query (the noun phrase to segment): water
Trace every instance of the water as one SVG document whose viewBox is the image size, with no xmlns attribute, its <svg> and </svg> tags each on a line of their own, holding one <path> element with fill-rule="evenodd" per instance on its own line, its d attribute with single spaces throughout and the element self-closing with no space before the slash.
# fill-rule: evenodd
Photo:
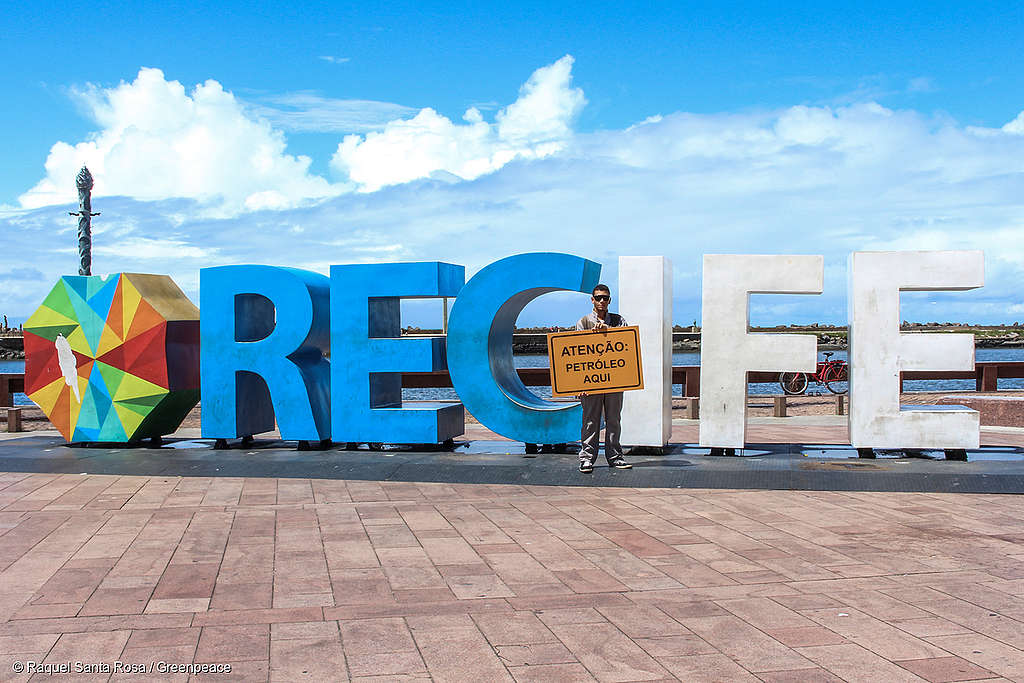
<svg viewBox="0 0 1024 683">
<path fill-rule="evenodd" d="M 973 379 L 960 380 L 906 380 L 904 384 L 905 391 L 973 391 L 976 387 Z M 1024 348 L 977 348 L 976 361 L 1024 361 Z M 452 388 L 424 388 L 420 389 L 403 389 L 403 398 L 407 400 L 457 400 L 456 394 Z M 514 357 L 516 367 L 529 368 L 548 367 L 548 357 L 544 355 L 519 355 Z M 700 351 L 673 353 L 673 366 L 700 365 Z M 777 383 L 754 383 L 750 385 L 749 393 L 771 395 L 784 393 Z M 1000 390 L 1024 390 L 1024 378 L 1000 378 L 997 385 Z M 24 360 L 0 360 L 0 372 L 24 373 Z M 535 395 L 546 399 L 551 397 L 550 387 L 528 387 Z M 819 386 L 812 381 L 809 385 L 806 394 L 828 394 L 823 385 Z M 14 396 L 14 405 L 33 405 L 26 395 L 19 393 Z M 844 349 L 831 352 L 834 358 L 846 360 L 848 355 Z M 673 396 L 682 396 L 682 385 L 673 385 Z M 824 360 L 824 354 L 819 352 L 819 360 Z"/>
<path fill-rule="evenodd" d="M 975 391 L 975 379 L 958 380 L 905 380 L 904 391 Z M 1024 348 L 976 348 L 976 361 L 1024 361 Z M 403 398 L 410 400 L 457 400 L 454 389 L 429 389 L 403 389 Z M 547 355 L 516 355 L 515 360 L 516 368 L 549 367 Z M 700 351 L 673 352 L 673 366 L 700 365 Z M 750 383 L 749 394 L 780 395 L 784 392 L 778 382 L 768 383 Z M 1000 378 L 997 385 L 1000 390 L 1024 390 L 1024 378 Z M 829 394 L 828 390 L 822 385 L 818 385 L 811 381 L 806 391 L 807 395 Z M 550 399 L 550 387 L 527 387 L 532 392 L 541 398 Z M 834 359 L 848 360 L 847 350 L 829 351 Z M 674 384 L 672 390 L 673 396 L 682 396 L 682 385 Z M 819 352 L 818 357 L 821 361 L 825 360 L 824 352 Z"/>
</svg>

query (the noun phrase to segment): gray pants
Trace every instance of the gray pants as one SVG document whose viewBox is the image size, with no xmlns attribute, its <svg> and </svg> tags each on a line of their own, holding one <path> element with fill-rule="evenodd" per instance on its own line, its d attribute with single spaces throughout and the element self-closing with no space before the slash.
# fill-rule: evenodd
<svg viewBox="0 0 1024 683">
<path fill-rule="evenodd" d="M 591 463 L 596 461 L 599 448 L 599 439 L 603 413 L 605 428 L 605 456 L 610 461 L 624 454 L 620 442 L 621 423 L 620 421 L 623 398 L 623 392 L 585 396 L 581 398 L 583 414 L 579 460 Z"/>
</svg>

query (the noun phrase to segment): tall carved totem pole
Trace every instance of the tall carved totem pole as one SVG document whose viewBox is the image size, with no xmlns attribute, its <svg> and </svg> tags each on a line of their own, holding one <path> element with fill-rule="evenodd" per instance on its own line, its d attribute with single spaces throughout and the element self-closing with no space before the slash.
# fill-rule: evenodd
<svg viewBox="0 0 1024 683">
<path fill-rule="evenodd" d="M 101 214 L 91 212 L 91 191 L 93 187 L 93 178 L 87 167 L 83 165 L 76 178 L 76 184 L 78 192 L 80 210 L 76 213 L 72 212 L 68 215 L 79 217 L 78 236 L 80 262 L 79 275 L 91 275 L 91 217 Z"/>
</svg>

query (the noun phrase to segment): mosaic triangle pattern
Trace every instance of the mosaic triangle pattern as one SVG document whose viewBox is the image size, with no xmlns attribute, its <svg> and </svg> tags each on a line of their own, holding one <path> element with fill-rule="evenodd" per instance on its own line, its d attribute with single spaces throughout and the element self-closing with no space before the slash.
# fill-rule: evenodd
<svg viewBox="0 0 1024 683">
<path fill-rule="evenodd" d="M 108 276 L 63 276 L 24 325 L 25 364 L 25 391 L 69 442 L 129 442 L 172 433 L 199 400 L 199 311 L 168 276 L 122 273 Z"/>
</svg>

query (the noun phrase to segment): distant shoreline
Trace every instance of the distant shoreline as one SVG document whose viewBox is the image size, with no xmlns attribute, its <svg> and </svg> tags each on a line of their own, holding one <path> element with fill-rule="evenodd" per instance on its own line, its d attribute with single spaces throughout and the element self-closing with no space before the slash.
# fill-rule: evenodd
<svg viewBox="0 0 1024 683">
<path fill-rule="evenodd" d="M 1024 328 L 1019 325 L 968 326 L 949 323 L 904 323 L 900 326 L 902 332 L 955 333 L 968 333 L 975 334 L 975 348 L 1024 348 Z M 818 350 L 846 350 L 848 346 L 848 331 L 846 326 L 812 324 L 807 326 L 785 325 L 770 327 L 755 327 L 750 330 L 756 333 L 770 333 L 815 334 Z M 531 328 L 516 328 L 513 338 L 513 353 L 519 355 L 547 355 L 546 335 L 553 332 L 568 331 L 565 327 Z M 700 328 L 692 326 L 683 327 L 676 324 L 673 329 L 672 352 L 696 352 L 700 350 Z M 23 336 L 8 333 L 0 335 L 0 360 L 24 360 Z M 403 336 L 440 335 L 442 330 L 407 327 L 402 330 Z"/>
</svg>

